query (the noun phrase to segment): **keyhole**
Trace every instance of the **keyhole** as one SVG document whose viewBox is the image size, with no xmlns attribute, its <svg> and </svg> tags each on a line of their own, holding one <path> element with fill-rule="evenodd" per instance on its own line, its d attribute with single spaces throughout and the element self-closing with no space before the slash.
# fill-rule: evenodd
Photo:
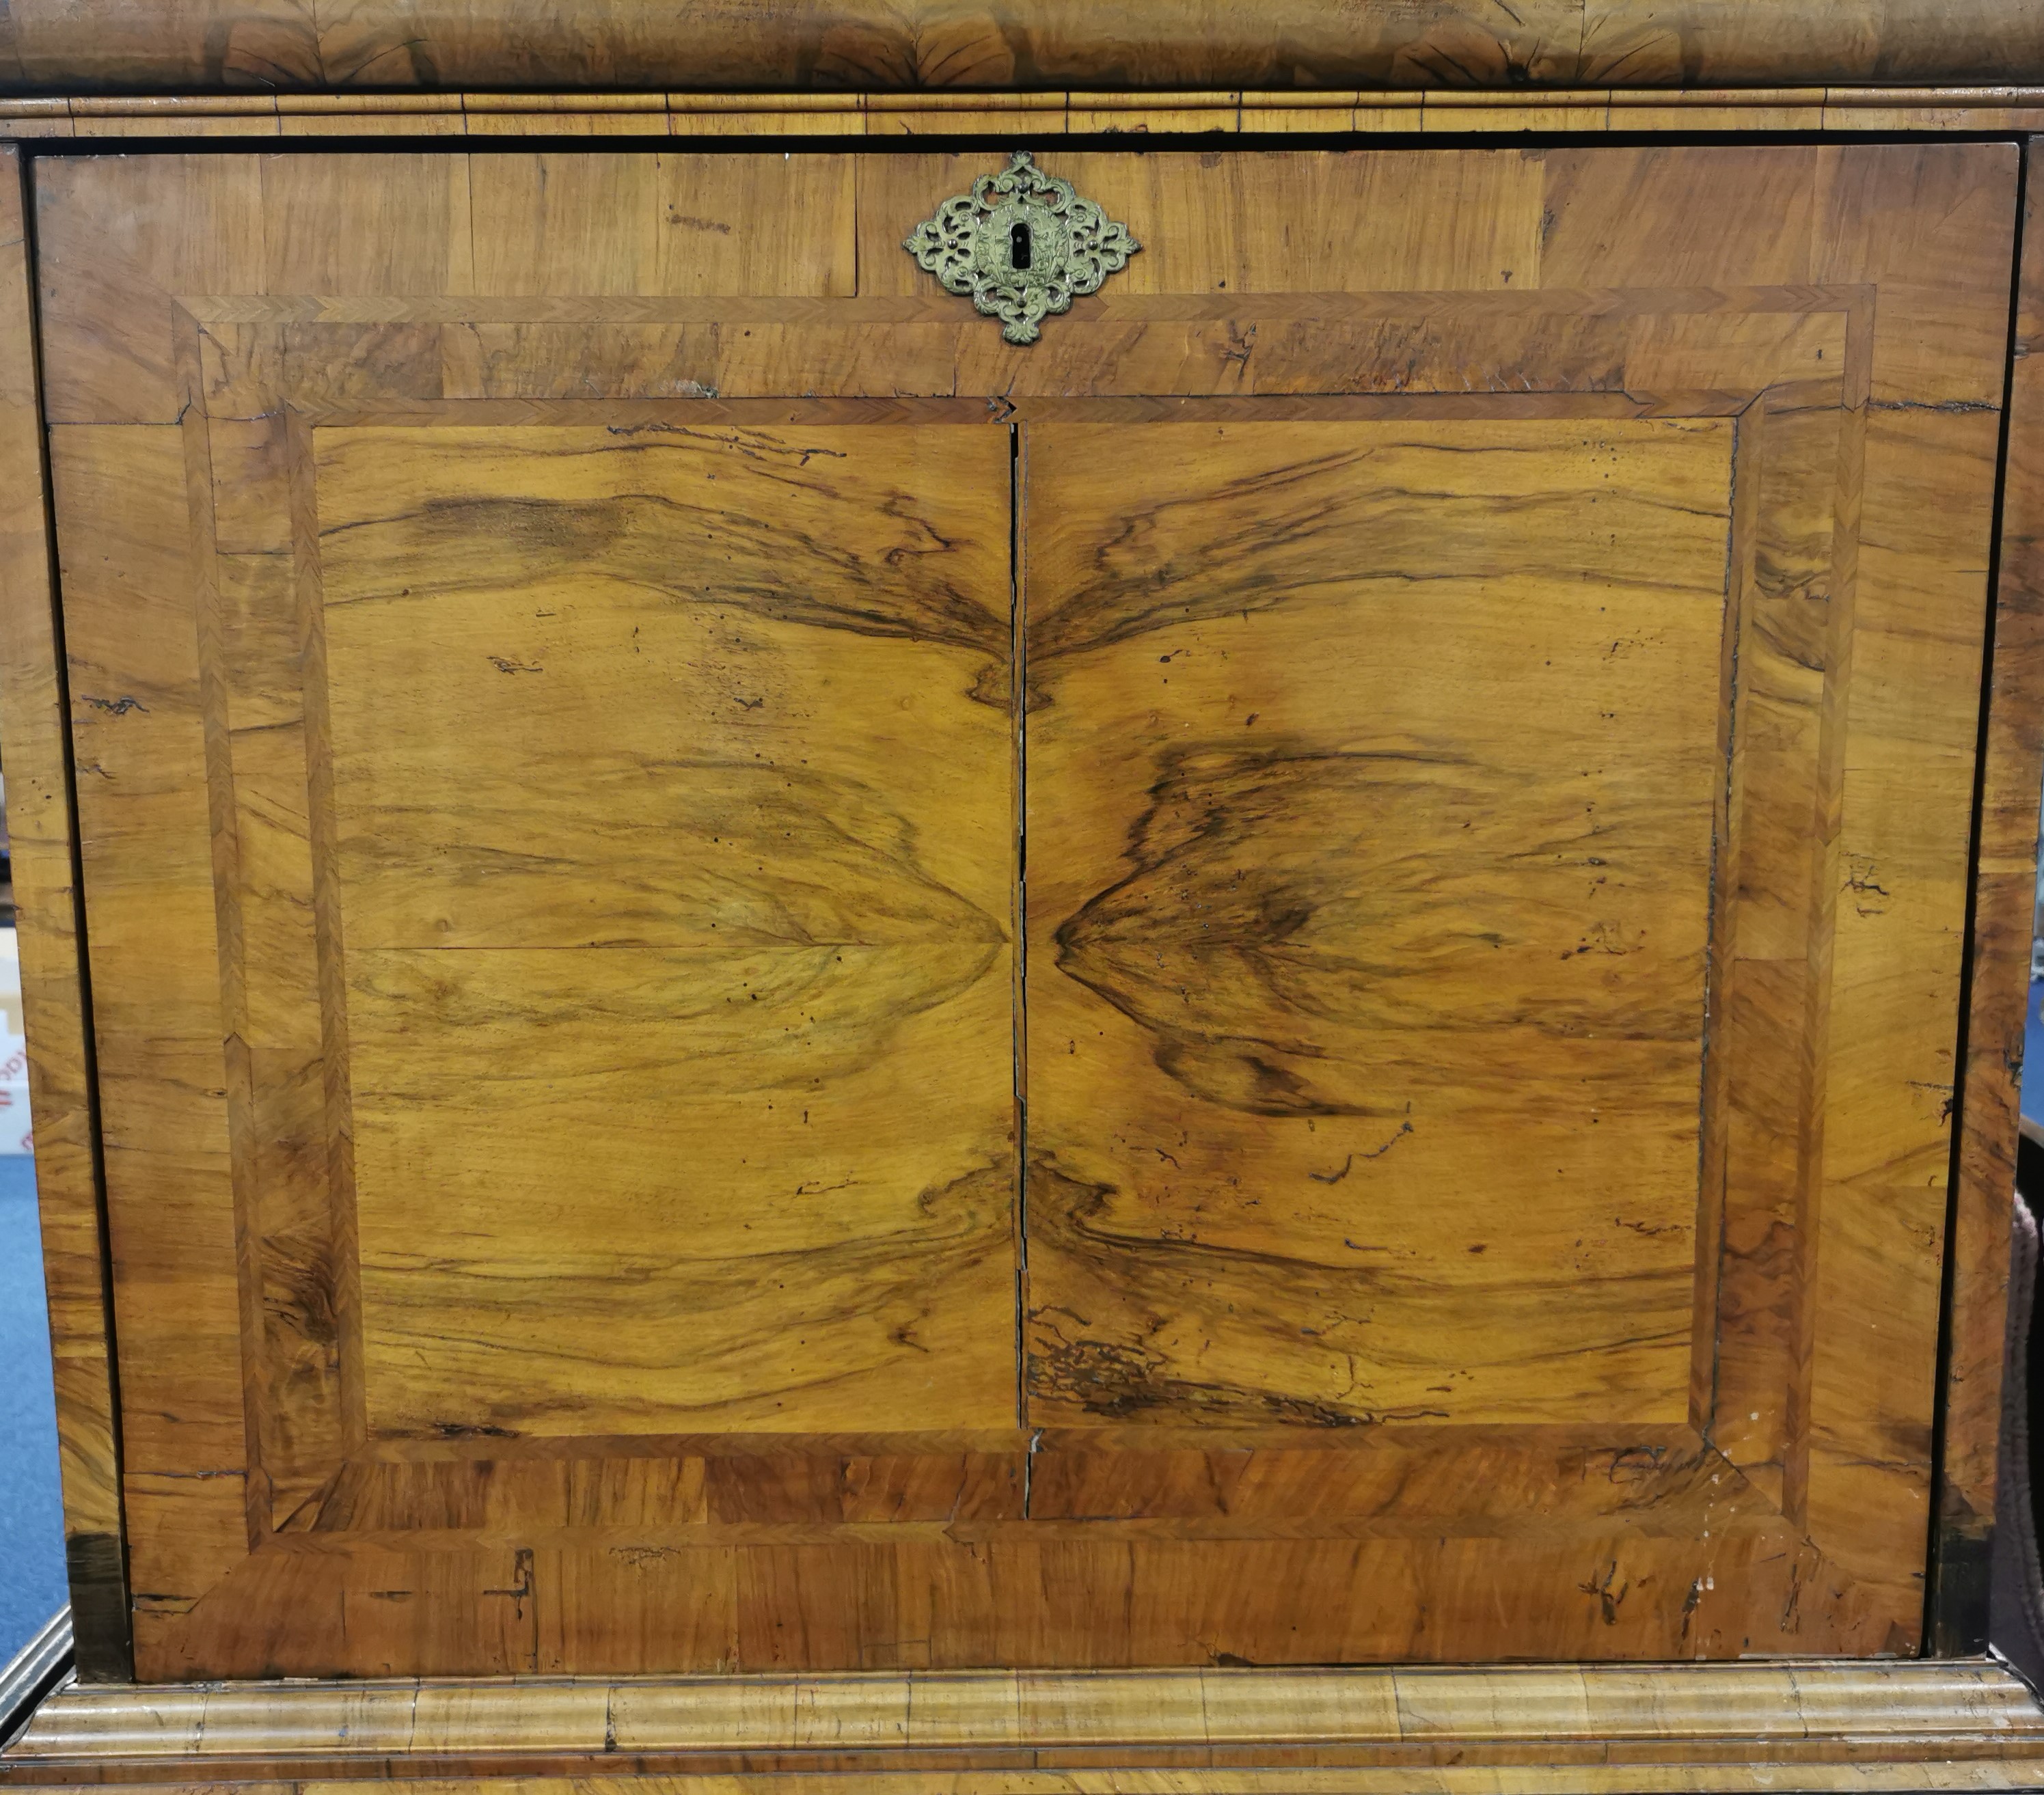
<svg viewBox="0 0 2044 1795">
<path fill-rule="evenodd" d="M 1016 222 L 1011 228 L 1011 264 L 1015 270 L 1022 271 L 1029 270 L 1032 265 L 1032 236 L 1029 225 L 1025 222 Z"/>
</svg>

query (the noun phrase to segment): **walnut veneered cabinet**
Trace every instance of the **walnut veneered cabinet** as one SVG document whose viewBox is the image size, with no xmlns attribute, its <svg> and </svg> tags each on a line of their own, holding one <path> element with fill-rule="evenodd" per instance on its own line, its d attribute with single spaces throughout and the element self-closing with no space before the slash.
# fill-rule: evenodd
<svg viewBox="0 0 2044 1795">
<path fill-rule="evenodd" d="M 136 1666 L 141 1678 L 1684 1657 L 1913 1652 L 1923 1628 L 1970 836 L 2018 195 L 2013 144 L 1043 153 L 1141 244 L 1126 269 L 1018 347 L 905 254 L 903 236 L 1000 153 L 162 153 L 37 161 L 34 249 L 113 1302 Z"/>
</svg>

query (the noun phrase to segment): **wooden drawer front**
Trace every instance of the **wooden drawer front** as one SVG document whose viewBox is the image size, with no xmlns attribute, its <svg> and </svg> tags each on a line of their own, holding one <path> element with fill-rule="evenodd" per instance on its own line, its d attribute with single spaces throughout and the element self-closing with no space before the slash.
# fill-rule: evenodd
<svg viewBox="0 0 2044 1795">
<path fill-rule="evenodd" d="M 1018 347 L 901 252 L 902 235 L 1000 155 L 150 155 L 37 163 L 42 319 L 117 1310 L 138 1672 L 144 1678 L 1680 1656 L 1913 1650 L 1921 1622 L 1954 1056 L 2016 174 L 2008 145 L 1046 155 L 1143 245 L 1124 271 Z"/>
</svg>

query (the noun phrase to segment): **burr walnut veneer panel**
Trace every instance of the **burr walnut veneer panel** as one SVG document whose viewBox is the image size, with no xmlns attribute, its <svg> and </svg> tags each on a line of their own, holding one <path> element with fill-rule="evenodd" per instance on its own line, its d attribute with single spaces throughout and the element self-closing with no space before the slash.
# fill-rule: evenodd
<svg viewBox="0 0 2044 1795">
<path fill-rule="evenodd" d="M 941 426 L 627 435 L 588 427 L 314 431 L 336 913 L 344 1007 L 366 1427 L 375 1435 L 656 1433 L 722 1427 L 798 1433 L 1013 1425 L 1009 741 L 1003 653 L 993 659 L 988 704 L 973 688 L 1007 634 L 1008 453 L 997 432 Z"/>
<path fill-rule="evenodd" d="M 44 358 L 113 1275 L 136 1667 L 144 1678 L 1669 1657 L 1912 1651 L 1921 1628 L 1968 838 L 2016 185 L 2012 148 L 1969 145 L 1046 155 L 1143 244 L 1124 273 L 1017 348 L 901 252 L 903 232 L 992 161 L 979 155 L 160 155 L 37 163 Z"/>
<path fill-rule="evenodd" d="M 1679 1426 L 1689 1416 L 1703 1052 L 1735 419 L 1373 420 L 1154 425 L 1139 458 L 1120 426 L 1047 426 L 1028 433 L 1031 907 L 1047 924 L 1031 942 L 1030 1370 L 1032 1398 L 1047 1416 L 1212 1421 Z"/>
</svg>

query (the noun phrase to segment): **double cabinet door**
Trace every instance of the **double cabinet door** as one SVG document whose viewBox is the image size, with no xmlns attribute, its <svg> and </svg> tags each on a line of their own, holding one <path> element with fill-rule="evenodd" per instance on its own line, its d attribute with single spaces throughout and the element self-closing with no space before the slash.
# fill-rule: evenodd
<svg viewBox="0 0 2044 1795">
<path fill-rule="evenodd" d="M 2005 144 L 1257 152 L 1039 148 L 1141 244 L 1124 269 L 1019 346 L 905 254 L 902 238 L 1004 152 L 52 155 L 35 164 L 42 339 L 118 1358 L 121 1475 L 140 1677 L 1295 1663 L 1912 1651 L 1921 1632 L 1969 829 L 2017 172 Z"/>
</svg>

